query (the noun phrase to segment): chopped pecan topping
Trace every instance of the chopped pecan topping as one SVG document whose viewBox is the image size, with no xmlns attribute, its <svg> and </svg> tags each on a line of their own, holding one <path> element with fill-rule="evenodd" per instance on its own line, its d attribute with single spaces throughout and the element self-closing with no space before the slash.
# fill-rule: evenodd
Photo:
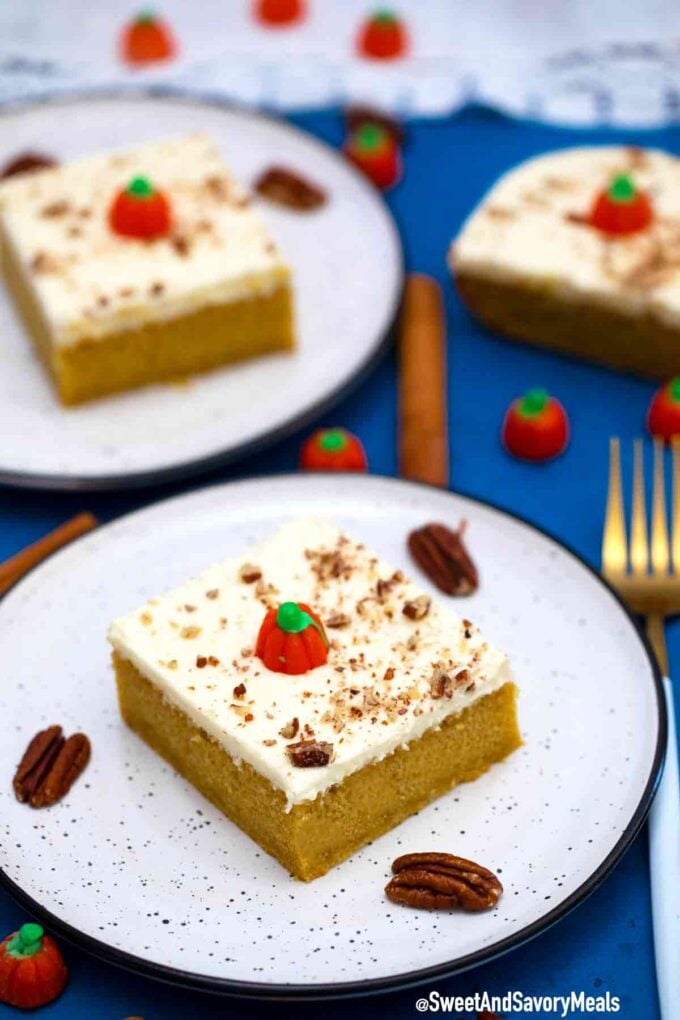
<svg viewBox="0 0 680 1020">
<path fill-rule="evenodd" d="M 303 739 L 294 744 L 286 745 L 286 752 L 292 764 L 299 768 L 322 767 L 328 765 L 333 755 L 333 747 L 331 743 L 309 739 Z"/>
<path fill-rule="evenodd" d="M 435 667 L 430 683 L 430 692 L 433 699 L 438 700 L 444 697 L 450 699 L 453 694 L 455 684 L 452 676 L 440 667 Z"/>
<path fill-rule="evenodd" d="M 255 182 L 254 189 L 261 196 L 273 202 L 295 210 L 306 211 L 318 208 L 324 205 L 327 200 L 326 193 L 320 188 L 295 172 L 283 167 L 275 166 L 264 172 Z"/>
<path fill-rule="evenodd" d="M 431 523 L 409 534 L 408 547 L 415 561 L 434 584 L 442 591 L 450 595 L 467 595 L 472 593 L 478 588 L 478 572 L 465 547 L 463 541 L 465 526 L 464 521 L 455 532 L 444 525 L 435 523 Z"/>
<path fill-rule="evenodd" d="M 208 664 L 208 660 L 206 656 L 200 655 L 196 657 L 196 667 L 200 669 L 204 668 Z"/>
<path fill-rule="evenodd" d="M 30 267 L 35 274 L 46 274 L 58 272 L 59 268 L 59 262 L 55 257 L 44 251 L 38 251 L 31 260 Z"/>
<path fill-rule="evenodd" d="M 248 563 L 244 563 L 239 570 L 239 578 L 243 583 L 250 584 L 262 579 L 262 571 L 258 566 Z"/>
<path fill-rule="evenodd" d="M 219 595 L 219 589 L 211 589 L 206 592 L 206 597 L 210 600 L 216 600 Z"/>
<path fill-rule="evenodd" d="M 403 855 L 395 860 L 392 866 L 393 876 L 385 888 L 386 896 L 394 902 L 421 909 L 480 911 L 494 906 L 503 892 L 502 884 L 493 872 L 474 862 L 446 853 L 428 852 Z"/>
<path fill-rule="evenodd" d="M 242 682 L 233 689 L 233 697 L 240 699 L 244 698 L 247 692 L 246 686 Z"/>
<path fill-rule="evenodd" d="M 171 243 L 173 248 L 180 257 L 185 257 L 189 254 L 190 248 L 190 243 L 186 236 L 178 234 L 171 238 Z"/>
<path fill-rule="evenodd" d="M 421 620 L 428 614 L 431 606 L 431 600 L 429 596 L 425 595 L 421 595 L 412 600 L 406 602 L 402 608 L 403 615 L 412 620 Z"/>
<path fill-rule="evenodd" d="M 42 154 L 30 152 L 26 152 L 16 157 L 4 166 L 0 172 L 0 179 L 5 179 L 14 176 L 48 168 L 57 165 L 57 161 L 52 157 Z"/>
<path fill-rule="evenodd" d="M 56 725 L 39 732 L 30 742 L 17 769 L 13 782 L 16 797 L 21 802 L 28 802 L 32 807 L 39 808 L 52 805 L 64 796 L 87 765 L 90 755 L 90 741 L 83 733 L 77 733 L 64 740 L 62 727 Z"/>
<path fill-rule="evenodd" d="M 71 209 L 69 202 L 65 200 L 55 200 L 42 208 L 41 215 L 46 218 L 58 218 L 65 215 Z"/>
<path fill-rule="evenodd" d="M 202 628 L 194 625 L 186 626 L 181 628 L 180 633 L 181 638 L 188 640 L 194 639 L 200 635 Z"/>
<path fill-rule="evenodd" d="M 157 281 L 152 284 L 149 289 L 150 295 L 154 297 L 159 297 L 164 293 L 166 288 L 164 283 Z"/>
<path fill-rule="evenodd" d="M 333 612 L 325 621 L 326 628 L 337 629 L 341 629 L 350 625 L 351 619 L 349 615 L 339 612 Z"/>
<path fill-rule="evenodd" d="M 299 730 L 299 719 L 295 716 L 293 719 L 279 730 L 280 735 L 285 739 L 294 739 Z"/>
</svg>

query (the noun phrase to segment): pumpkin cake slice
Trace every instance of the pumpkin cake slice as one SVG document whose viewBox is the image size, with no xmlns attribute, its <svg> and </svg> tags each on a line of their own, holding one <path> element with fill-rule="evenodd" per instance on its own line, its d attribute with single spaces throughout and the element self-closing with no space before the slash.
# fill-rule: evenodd
<svg viewBox="0 0 680 1020">
<path fill-rule="evenodd" d="M 314 879 L 460 782 L 475 779 L 521 744 L 516 717 L 516 691 L 506 656 L 489 644 L 473 624 L 433 601 L 428 594 L 362 544 L 322 519 L 290 521 L 272 536 L 114 622 L 109 632 L 122 716 L 128 725 L 299 880 Z"/>
<path fill-rule="evenodd" d="M 0 183 L 0 242 L 6 283 L 65 405 L 76 404 L 118 391 L 182 377 L 269 352 L 294 347 L 291 273 L 245 191 L 232 177 L 215 143 L 205 135 L 198 134 L 147 144 L 130 151 L 91 156 Z"/>
</svg>

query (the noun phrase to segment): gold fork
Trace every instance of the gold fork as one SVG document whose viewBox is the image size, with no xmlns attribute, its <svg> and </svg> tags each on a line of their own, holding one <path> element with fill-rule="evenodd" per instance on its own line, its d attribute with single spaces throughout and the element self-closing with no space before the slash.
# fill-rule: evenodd
<svg viewBox="0 0 680 1020">
<path fill-rule="evenodd" d="M 672 530 L 669 544 L 666 508 L 663 442 L 656 438 L 653 445 L 653 484 L 650 546 L 645 505 L 643 445 L 641 439 L 634 442 L 630 539 L 628 543 L 622 487 L 620 442 L 615 438 L 610 441 L 609 483 L 602 549 L 602 572 L 634 612 L 645 617 L 648 637 L 662 671 L 668 721 L 668 732 L 665 765 L 649 815 L 649 839 L 655 957 L 660 1008 L 663 1020 L 677 1017 L 680 1000 L 680 817 L 680 789 L 672 689 L 668 674 L 668 658 L 664 625 L 667 617 L 680 611 L 680 438 L 672 443 Z"/>
</svg>

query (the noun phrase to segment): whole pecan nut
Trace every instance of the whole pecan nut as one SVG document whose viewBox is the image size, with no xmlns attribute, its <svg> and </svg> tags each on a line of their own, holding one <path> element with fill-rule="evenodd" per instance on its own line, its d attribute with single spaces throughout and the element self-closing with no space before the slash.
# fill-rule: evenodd
<svg viewBox="0 0 680 1020">
<path fill-rule="evenodd" d="M 408 548 L 413 558 L 430 580 L 443 592 L 450 595 L 469 595 L 477 589 L 479 582 L 477 569 L 465 547 L 463 539 L 466 524 L 462 523 L 456 532 L 446 526 L 438 523 L 430 523 L 410 533 L 408 540 Z"/>
<path fill-rule="evenodd" d="M 327 197 L 323 190 L 292 170 L 279 166 L 275 166 L 263 173 L 255 183 L 255 191 L 262 196 L 275 203 L 290 208 L 302 211 L 313 210 L 325 204 Z"/>
<path fill-rule="evenodd" d="M 395 860 L 392 866 L 393 876 L 385 888 L 386 896 L 394 902 L 419 909 L 480 911 L 495 906 L 503 890 L 501 882 L 491 871 L 476 863 L 447 853 L 427 852 L 403 855 Z"/>
<path fill-rule="evenodd" d="M 61 726 L 56 725 L 39 732 L 30 742 L 15 773 L 13 785 L 17 799 L 23 803 L 28 802 L 34 809 L 52 805 L 64 796 L 87 765 L 91 751 L 89 738 L 80 732 L 65 739 Z"/>
</svg>

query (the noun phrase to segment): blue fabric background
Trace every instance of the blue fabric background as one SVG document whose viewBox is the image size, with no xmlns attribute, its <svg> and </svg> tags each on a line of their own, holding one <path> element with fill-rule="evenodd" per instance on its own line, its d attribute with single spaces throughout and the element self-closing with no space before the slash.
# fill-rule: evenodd
<svg viewBox="0 0 680 1020">
<path fill-rule="evenodd" d="M 448 243 L 466 215 L 500 173 L 521 160 L 551 148 L 618 141 L 663 147 L 680 154 L 680 130 L 676 127 L 654 133 L 564 130 L 508 120 L 484 110 L 474 109 L 447 120 L 413 123 L 409 134 L 405 180 L 388 198 L 403 235 L 408 269 L 429 272 L 440 280 L 446 296 L 449 336 L 449 395 L 453 485 L 468 493 L 491 500 L 552 531 L 597 565 L 606 485 L 607 441 L 612 434 L 627 440 L 644 433 L 644 414 L 654 387 L 649 383 L 545 353 L 509 344 L 483 333 L 465 314 L 450 285 L 444 261 Z M 561 994 L 573 990 L 620 996 L 625 1020 L 656 1020 L 658 1014 L 654 979 L 646 830 L 603 885 L 568 917 L 534 941 L 499 960 L 436 986 L 442 993 L 503 992 L 517 988 L 528 994 Z M 131 1015 L 151 1020 L 194 1017 L 217 1018 L 300 1016 L 396 1018 L 415 1016 L 416 990 L 352 1002 L 294 1007 L 241 1003 L 174 989 L 119 971 L 65 945 L 72 980 L 62 998 L 41 1012 L 47 1018 L 120 1020 Z M 0 489 L 0 558 L 5 558 L 79 510 L 90 509 L 104 521 L 195 485 L 252 474 L 295 470 L 301 437 L 297 436 L 228 470 L 219 471 L 196 482 L 130 493 L 72 496 Z M 507 403 L 531 385 L 543 385 L 560 397 L 572 418 L 573 438 L 566 456 L 547 466 L 530 466 L 511 459 L 502 450 L 497 435 Z M 323 424 L 342 424 L 358 433 L 366 445 L 372 470 L 387 475 L 396 473 L 396 364 L 391 354 L 352 397 L 328 415 Z M 293 117 L 294 122 L 336 145 L 342 141 L 342 122 L 336 110 Z M 27 919 L 6 894 L 0 892 L 0 935 Z M 671 661 L 680 664 L 680 631 L 672 625 L 669 632 Z M 17 1014 L 0 1004 L 1 1018 Z"/>
</svg>

